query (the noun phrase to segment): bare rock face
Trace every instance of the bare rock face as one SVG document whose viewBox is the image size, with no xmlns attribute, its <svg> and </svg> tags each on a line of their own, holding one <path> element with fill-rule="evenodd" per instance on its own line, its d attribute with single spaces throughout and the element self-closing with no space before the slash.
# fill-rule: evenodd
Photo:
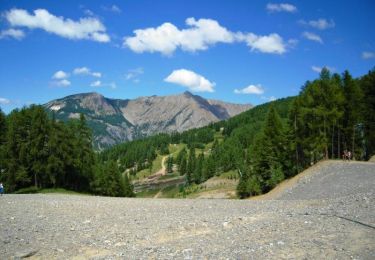
<svg viewBox="0 0 375 260">
<path fill-rule="evenodd" d="M 142 97 L 132 100 L 109 99 L 97 93 L 91 93 L 79 94 L 52 101 L 44 105 L 48 111 L 54 112 L 57 119 L 62 120 L 66 120 L 79 117 L 80 112 L 84 114 L 88 120 L 88 124 L 93 131 L 95 147 L 99 149 L 114 145 L 121 142 L 128 141 L 141 137 L 163 132 L 169 133 L 175 131 L 181 132 L 193 128 L 201 127 L 213 122 L 227 119 L 251 108 L 252 106 L 248 104 L 243 105 L 227 103 L 222 101 L 212 100 L 207 100 L 199 96 L 191 94 L 189 91 L 179 95 Z"/>
</svg>

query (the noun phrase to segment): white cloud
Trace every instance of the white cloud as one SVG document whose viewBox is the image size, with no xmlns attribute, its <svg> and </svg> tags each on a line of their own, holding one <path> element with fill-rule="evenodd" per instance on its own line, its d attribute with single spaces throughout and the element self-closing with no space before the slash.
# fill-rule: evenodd
<svg viewBox="0 0 375 260">
<path fill-rule="evenodd" d="M 270 12 L 291 12 L 289 13 L 297 12 L 297 7 L 291 4 L 285 3 L 276 4 L 272 3 L 268 3 L 266 7 L 266 9 Z"/>
<path fill-rule="evenodd" d="M 274 33 L 267 36 L 258 36 L 252 33 L 244 34 L 240 33 L 236 33 L 236 38 L 240 41 L 244 40 L 251 49 L 252 50 L 256 50 L 265 53 L 272 53 L 281 54 L 285 52 L 286 51 L 286 47 L 283 41 L 283 40 L 278 34 Z"/>
<path fill-rule="evenodd" d="M 76 68 L 73 70 L 73 74 L 78 75 L 88 75 L 99 78 L 103 75 L 99 72 L 91 72 L 91 70 L 89 68 L 85 67 L 79 67 L 81 68 Z"/>
<path fill-rule="evenodd" d="M 68 78 L 69 76 L 70 75 L 65 72 L 61 70 L 59 71 L 58 71 L 51 77 L 54 79 L 59 79 L 57 80 Z"/>
<path fill-rule="evenodd" d="M 184 69 L 180 69 L 178 70 L 174 70 L 169 76 L 164 79 L 164 81 L 184 86 L 188 88 L 190 90 L 194 92 L 214 92 L 214 88 L 215 84 L 214 82 L 211 82 L 204 77 L 192 71 Z"/>
<path fill-rule="evenodd" d="M 123 46 L 129 48 L 136 53 L 151 52 L 159 52 L 167 56 L 171 55 L 179 48 L 184 51 L 194 52 L 204 50 L 217 43 L 223 43 L 246 42 L 249 47 L 261 52 L 281 54 L 285 52 L 286 48 L 281 37 L 275 33 L 265 36 L 259 36 L 252 33 L 232 32 L 221 26 L 217 21 L 210 19 L 202 19 L 188 18 L 184 21 L 189 28 L 185 29 L 179 29 L 174 25 L 170 23 L 164 23 L 158 27 L 154 28 L 138 29 L 134 31 L 135 36 L 131 37 L 124 37 Z"/>
<path fill-rule="evenodd" d="M 315 72 L 320 73 L 323 68 L 323 67 L 316 66 L 312 66 L 311 69 Z M 336 71 L 336 68 L 328 66 L 323 66 L 326 68 L 330 71 L 332 72 Z"/>
<path fill-rule="evenodd" d="M 131 79 L 135 80 L 139 78 L 138 77 L 144 73 L 144 72 L 143 68 L 139 67 L 139 68 L 128 70 L 128 71 L 125 76 L 126 80 L 131 80 Z"/>
<path fill-rule="evenodd" d="M 102 9 L 106 11 L 109 11 L 115 13 L 121 13 L 122 11 L 118 6 L 114 5 L 110 6 L 103 6 Z"/>
<path fill-rule="evenodd" d="M 85 15 L 90 16 L 94 16 L 95 15 L 94 12 L 89 9 L 85 9 L 84 11 Z"/>
<path fill-rule="evenodd" d="M 108 84 L 109 87 L 113 89 L 116 89 L 117 88 L 117 84 L 114 82 L 112 82 Z"/>
<path fill-rule="evenodd" d="M 25 37 L 25 35 L 23 31 L 18 29 L 14 29 L 10 28 L 12 29 L 2 30 L 0 33 L 0 39 L 7 38 L 13 38 L 19 40 L 20 40 Z"/>
<path fill-rule="evenodd" d="M 320 36 L 314 33 L 308 32 L 303 32 L 302 36 L 307 39 L 313 41 L 319 42 L 319 43 L 323 44 L 323 41 Z"/>
<path fill-rule="evenodd" d="M 334 28 L 335 26 L 335 22 L 331 19 L 329 22 L 327 19 L 321 18 L 317 20 L 312 20 L 308 21 L 300 20 L 299 23 L 303 25 L 307 25 L 320 30 L 326 30 L 324 29 Z"/>
<path fill-rule="evenodd" d="M 16 27 L 26 27 L 30 29 L 41 29 L 68 39 L 86 39 L 101 42 L 110 42 L 110 37 L 106 33 L 106 27 L 97 19 L 92 17 L 79 19 L 79 21 L 74 21 L 70 19 L 66 19 L 62 16 L 58 17 L 48 12 L 48 10 L 42 9 L 38 9 L 34 10 L 33 14 L 29 14 L 25 9 L 12 9 L 6 12 L 4 16 L 11 26 Z"/>
<path fill-rule="evenodd" d="M 365 51 L 363 52 L 362 53 L 362 59 L 370 59 L 375 58 L 375 53 L 373 52 Z"/>
<path fill-rule="evenodd" d="M 70 81 L 66 79 L 61 79 L 63 80 L 57 80 L 53 82 L 52 83 L 52 84 L 57 86 L 66 87 L 71 85 L 71 82 Z"/>
<path fill-rule="evenodd" d="M 264 93 L 264 90 L 260 84 L 256 85 L 250 85 L 242 89 L 236 89 L 235 88 L 234 93 L 239 94 L 254 94 L 259 95 Z"/>
<path fill-rule="evenodd" d="M 269 96 L 269 101 L 275 101 L 276 99 L 276 97 L 272 96 L 270 98 Z"/>
<path fill-rule="evenodd" d="M 98 80 L 93 82 L 89 85 L 92 87 L 100 87 L 102 85 L 100 80 Z"/>
<path fill-rule="evenodd" d="M 75 68 L 73 71 L 74 74 L 79 75 L 86 75 L 90 73 L 90 70 L 86 67 L 82 67 L 80 68 Z"/>
<path fill-rule="evenodd" d="M 99 72 L 94 72 L 90 74 L 92 75 L 92 76 L 100 78 L 101 77 L 101 73 Z"/>
<path fill-rule="evenodd" d="M 9 99 L 4 98 L 0 97 L 0 104 L 3 105 L 7 105 L 11 103 Z"/>
</svg>

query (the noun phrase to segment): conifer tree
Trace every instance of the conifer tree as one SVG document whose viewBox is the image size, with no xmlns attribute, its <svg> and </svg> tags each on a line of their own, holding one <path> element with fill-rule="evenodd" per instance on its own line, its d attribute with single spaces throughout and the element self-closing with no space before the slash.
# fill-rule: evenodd
<svg viewBox="0 0 375 260">
<path fill-rule="evenodd" d="M 122 179 L 122 196 L 129 197 L 135 197 L 134 188 L 127 174 L 125 173 Z"/>
<path fill-rule="evenodd" d="M 170 156 L 168 156 L 167 163 L 167 168 L 166 166 L 167 173 L 172 173 L 173 171 L 173 158 L 170 154 Z"/>
<path fill-rule="evenodd" d="M 279 116 L 273 106 L 271 106 L 267 115 L 263 130 L 255 142 L 252 153 L 252 172 L 248 176 L 248 180 L 251 175 L 259 176 L 261 188 L 263 192 L 267 191 L 273 188 L 276 184 L 284 179 L 283 169 L 284 167 L 286 157 L 285 140 L 282 123 Z"/>
<path fill-rule="evenodd" d="M 366 154 L 366 159 L 375 154 L 375 95 L 375 67 L 360 79 L 360 84 L 363 94 L 363 103 L 364 107 L 362 113 L 364 121 L 363 133 L 365 138 Z"/>
<path fill-rule="evenodd" d="M 203 153 L 200 153 L 197 159 L 196 164 L 193 175 L 193 179 L 196 184 L 198 184 L 202 182 L 202 175 L 203 169 L 204 157 Z"/>
<path fill-rule="evenodd" d="M 343 134 L 345 138 L 346 149 L 351 150 L 354 156 L 360 159 L 362 154 L 362 149 L 361 144 L 363 140 L 362 139 L 359 131 L 357 131 L 359 124 L 363 123 L 363 95 L 362 90 L 359 86 L 357 81 L 352 78 L 348 71 L 345 71 L 343 75 L 343 91 L 345 98 L 345 103 L 343 119 L 344 127 L 344 132 Z"/>
</svg>

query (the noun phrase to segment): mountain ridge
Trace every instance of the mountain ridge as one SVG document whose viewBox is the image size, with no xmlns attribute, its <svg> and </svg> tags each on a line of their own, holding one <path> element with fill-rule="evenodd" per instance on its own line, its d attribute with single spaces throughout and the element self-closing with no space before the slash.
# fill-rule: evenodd
<svg viewBox="0 0 375 260">
<path fill-rule="evenodd" d="M 216 100 L 206 99 L 198 95 L 185 91 L 184 93 L 167 96 L 144 96 L 133 99 L 124 99 L 108 98 L 96 92 L 80 93 L 53 100 L 43 105 L 51 113 L 55 114 L 56 119 L 66 121 L 69 119 L 77 119 L 82 112 L 86 117 L 89 127 L 93 130 L 94 146 L 98 149 L 102 149 L 120 143 L 164 132 L 170 133 L 175 131 L 180 132 L 193 128 L 201 127 L 217 121 L 224 120 L 252 108 L 251 104 L 237 104 Z"/>
</svg>

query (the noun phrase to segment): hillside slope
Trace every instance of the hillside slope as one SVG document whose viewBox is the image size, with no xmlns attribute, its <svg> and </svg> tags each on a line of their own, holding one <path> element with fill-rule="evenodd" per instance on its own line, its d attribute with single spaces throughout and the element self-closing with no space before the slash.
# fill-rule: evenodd
<svg viewBox="0 0 375 260">
<path fill-rule="evenodd" d="M 283 193 L 279 200 L 181 200 L 113 198 L 94 196 L 56 195 L 6 195 L 0 198 L 0 208 L 7 208 L 0 215 L 0 254 L 6 259 L 20 258 L 28 256 L 44 259 L 115 259 L 119 258 L 164 259 L 284 259 L 373 259 L 375 252 L 375 194 L 373 188 L 375 184 L 375 163 L 345 163 L 328 161 L 313 167 L 289 192 Z"/>
<path fill-rule="evenodd" d="M 93 132 L 95 146 L 100 149 L 114 145 L 122 142 L 129 141 L 158 133 L 170 133 L 176 131 L 181 132 L 193 128 L 201 127 L 213 122 L 227 119 L 251 108 L 251 105 L 244 105 L 234 104 L 213 100 L 207 100 L 199 96 L 191 94 L 189 91 L 182 94 L 170 96 L 158 96 L 142 97 L 132 100 L 109 99 L 97 93 L 92 93 L 78 94 L 51 101 L 44 105 L 49 112 L 54 112 L 56 118 L 64 121 L 73 118 L 78 118 L 81 112 L 86 116 L 89 125 Z"/>
</svg>

